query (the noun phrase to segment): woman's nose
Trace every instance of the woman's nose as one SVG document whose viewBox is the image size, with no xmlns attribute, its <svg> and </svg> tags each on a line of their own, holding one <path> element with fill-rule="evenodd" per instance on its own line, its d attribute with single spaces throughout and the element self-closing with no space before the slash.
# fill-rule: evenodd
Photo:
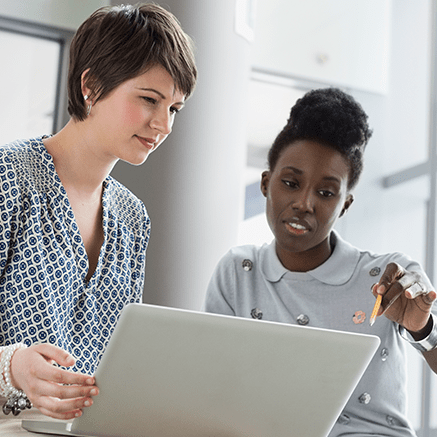
<svg viewBox="0 0 437 437">
<path fill-rule="evenodd" d="M 293 200 L 291 205 L 293 209 L 305 212 L 310 212 L 311 214 L 314 210 L 314 204 L 313 199 L 310 193 L 302 191 L 300 193 L 296 193 L 296 197 Z"/>
<path fill-rule="evenodd" d="M 168 135 L 172 132 L 173 119 L 173 115 L 166 111 L 162 110 L 155 113 L 149 125 L 154 129 L 158 130 L 162 135 Z"/>
</svg>

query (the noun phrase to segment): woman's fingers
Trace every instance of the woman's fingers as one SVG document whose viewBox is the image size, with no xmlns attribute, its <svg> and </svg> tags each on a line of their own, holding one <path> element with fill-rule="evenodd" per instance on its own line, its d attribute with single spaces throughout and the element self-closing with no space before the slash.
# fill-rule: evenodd
<svg viewBox="0 0 437 437">
<path fill-rule="evenodd" d="M 52 398 L 44 396 L 39 398 L 39 405 L 35 405 L 42 413 L 50 417 L 58 419 L 66 420 L 81 416 L 83 409 L 92 405 L 93 401 L 91 398 L 79 399 L 71 399 L 62 401 L 56 398 Z"/>
<path fill-rule="evenodd" d="M 94 386 L 68 385 L 63 385 L 43 380 L 39 380 L 36 388 L 33 393 L 34 397 L 31 399 L 35 407 L 45 414 L 55 418 L 65 419 L 74 417 L 78 417 L 78 413 L 84 408 L 91 406 L 93 402 L 92 397 L 98 395 L 98 388 Z"/>
<path fill-rule="evenodd" d="M 386 267 L 377 285 L 376 290 L 377 294 L 385 294 L 386 291 L 389 290 L 393 283 L 397 281 L 397 279 L 404 275 L 405 271 L 399 264 L 395 263 L 389 263 Z"/>
<path fill-rule="evenodd" d="M 88 375 L 69 371 L 52 365 L 48 365 L 45 363 L 35 363 L 34 367 L 31 371 L 38 379 L 58 384 L 69 385 L 87 386 L 85 387 L 93 386 L 95 381 L 94 378 Z"/>
<path fill-rule="evenodd" d="M 39 345 L 17 350 L 12 358 L 11 367 L 12 384 L 17 388 L 23 389 L 30 385 L 31 390 L 36 380 L 32 384 L 32 379 L 53 382 L 59 384 L 92 386 L 95 382 L 94 377 L 84 374 L 69 371 L 52 365 L 51 363 L 55 362 L 60 365 L 66 365 L 64 364 L 74 362 L 73 357 L 64 351 L 54 346 L 48 345 Z M 29 375 L 31 379 L 26 378 Z"/>
<path fill-rule="evenodd" d="M 53 418 L 66 419 L 77 417 L 81 414 L 81 410 L 92 404 L 92 396 L 98 395 L 98 389 L 95 385 L 95 379 L 91 376 L 66 370 L 53 365 L 53 363 L 65 366 L 74 364 L 74 359 L 70 354 L 55 346 L 48 344 L 41 344 L 17 350 L 11 360 L 11 375 L 14 386 L 23 390 L 35 407 L 45 414 Z"/>
<path fill-rule="evenodd" d="M 431 305 L 434 301 L 436 297 L 435 292 L 428 289 L 420 274 L 416 272 L 411 272 L 406 270 L 396 263 L 390 263 L 387 266 L 378 283 L 373 291 L 374 295 L 379 294 L 384 295 L 382 307 L 384 311 L 386 310 L 402 295 L 411 300 L 418 298 L 420 296 L 424 303 Z"/>
<path fill-rule="evenodd" d="M 45 343 L 43 344 L 38 344 L 31 347 L 41 355 L 45 357 L 48 361 L 52 360 L 56 362 L 60 365 L 67 367 L 74 365 L 75 361 L 74 357 L 72 357 L 69 353 L 55 345 Z"/>
<path fill-rule="evenodd" d="M 70 385 L 66 385 L 40 380 L 39 384 L 39 388 L 37 390 L 41 396 L 53 397 L 61 400 L 90 397 L 95 396 L 99 393 L 97 386 Z"/>
</svg>

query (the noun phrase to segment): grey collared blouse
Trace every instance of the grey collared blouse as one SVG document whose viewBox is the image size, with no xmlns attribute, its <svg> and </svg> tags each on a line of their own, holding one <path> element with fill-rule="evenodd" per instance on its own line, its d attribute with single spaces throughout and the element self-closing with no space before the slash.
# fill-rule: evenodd
<svg viewBox="0 0 437 437">
<path fill-rule="evenodd" d="M 261 246 L 244 246 L 231 249 L 220 261 L 209 284 L 204 309 L 209 312 L 338 330 L 377 335 L 381 338 L 381 345 L 338 420 L 329 437 L 349 435 L 360 436 L 380 435 L 398 437 L 415 435 L 406 415 L 406 348 L 411 347 L 399 334 L 397 325 L 383 316 L 378 318 L 371 328 L 368 323 L 375 301 L 371 288 L 377 281 L 389 262 L 397 262 L 406 269 L 419 272 L 432 290 L 433 289 L 421 266 L 403 254 L 397 253 L 378 255 L 354 247 L 345 241 L 334 231 L 332 237 L 335 248 L 329 259 L 315 270 L 304 273 L 288 271 L 281 263 L 276 254 L 274 242 Z"/>
</svg>

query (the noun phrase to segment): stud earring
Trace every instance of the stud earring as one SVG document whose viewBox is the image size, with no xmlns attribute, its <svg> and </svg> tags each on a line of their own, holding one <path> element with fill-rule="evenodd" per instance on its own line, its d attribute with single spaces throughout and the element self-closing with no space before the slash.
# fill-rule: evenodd
<svg viewBox="0 0 437 437">
<path fill-rule="evenodd" d="M 85 95 L 84 98 L 85 102 L 89 97 L 88 95 Z"/>
</svg>

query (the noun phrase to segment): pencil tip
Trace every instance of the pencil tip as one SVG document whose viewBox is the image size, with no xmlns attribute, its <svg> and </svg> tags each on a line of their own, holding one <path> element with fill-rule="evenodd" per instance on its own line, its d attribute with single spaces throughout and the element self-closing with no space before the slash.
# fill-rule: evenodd
<svg viewBox="0 0 437 437">
<path fill-rule="evenodd" d="M 375 321 L 375 319 L 371 319 L 369 322 L 370 326 L 374 326 L 373 325 Z"/>
</svg>

